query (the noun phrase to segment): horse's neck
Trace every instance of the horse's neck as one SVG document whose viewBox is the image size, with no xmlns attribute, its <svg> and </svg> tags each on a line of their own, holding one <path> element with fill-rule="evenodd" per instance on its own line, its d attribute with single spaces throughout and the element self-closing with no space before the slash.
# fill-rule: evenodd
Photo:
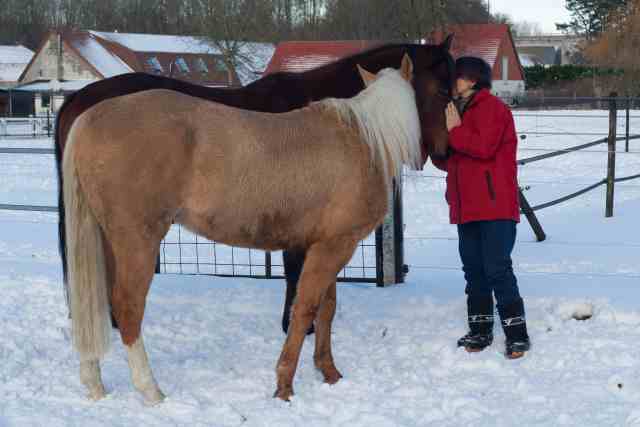
<svg viewBox="0 0 640 427">
<path fill-rule="evenodd" d="M 317 101 L 328 97 L 345 98 L 350 98 L 358 94 L 365 87 L 357 70 L 357 64 L 371 72 L 375 73 L 385 68 L 399 68 L 403 54 L 406 50 L 401 44 L 385 50 L 381 50 L 371 54 L 365 52 L 301 74 L 301 78 L 309 90 L 309 95 L 313 101 Z"/>
</svg>

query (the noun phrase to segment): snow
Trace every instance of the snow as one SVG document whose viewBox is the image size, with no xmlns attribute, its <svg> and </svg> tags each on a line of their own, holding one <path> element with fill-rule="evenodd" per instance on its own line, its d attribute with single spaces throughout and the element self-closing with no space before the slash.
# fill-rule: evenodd
<svg viewBox="0 0 640 427">
<path fill-rule="evenodd" d="M 459 262 L 455 228 L 447 223 L 443 175 L 429 164 L 422 173 L 411 172 L 405 186 L 406 255 L 410 270 L 406 284 L 383 289 L 363 284 L 339 284 L 337 312 L 333 330 L 334 356 L 344 378 L 335 386 L 324 385 L 313 367 L 313 337 L 306 339 L 294 385 L 296 394 L 289 404 L 273 399 L 276 362 L 284 340 L 279 324 L 285 286 L 282 280 L 252 280 L 164 274 L 156 276 L 148 299 L 144 328 L 145 341 L 157 380 L 169 398 L 158 407 L 146 407 L 131 385 L 125 352 L 114 331 L 114 346 L 101 367 L 109 397 L 99 402 L 86 401 L 78 375 L 78 360 L 71 348 L 57 249 L 57 217 L 52 214 L 0 212 L 0 325 L 0 426 L 47 425 L 126 426 L 130 425 L 231 426 L 500 426 L 640 426 L 640 360 L 631 349 L 640 335 L 640 237 L 637 213 L 640 209 L 640 179 L 617 184 L 614 218 L 604 218 L 604 186 L 569 202 L 537 212 L 549 239 L 539 244 L 523 218 L 514 255 L 514 266 L 525 301 L 533 349 L 522 359 L 513 362 L 502 357 L 504 337 L 497 327 L 495 343 L 486 351 L 471 355 L 455 347 L 456 339 L 466 331 L 464 284 Z M 607 132 L 606 111 L 517 112 L 518 131 L 529 136 L 520 145 L 519 159 L 596 139 Z M 532 187 L 525 194 L 532 204 L 542 203 L 604 178 L 606 167 L 605 145 L 520 167 L 520 183 Z M 52 156 L 0 155 L 0 203 L 54 204 L 56 184 Z M 618 145 L 617 172 L 619 177 L 640 172 L 640 141 L 631 141 L 631 151 L 625 154 Z M 0 140 L 1 146 L 51 146 L 49 139 L 31 140 Z M 632 132 L 640 127 L 640 111 L 632 111 Z M 534 132 L 556 132 L 562 135 L 538 135 Z"/>
<path fill-rule="evenodd" d="M 125 73 L 133 72 L 133 69 L 114 53 L 108 50 L 93 37 L 85 37 L 71 41 L 79 54 L 85 59 L 106 78 Z"/>
<path fill-rule="evenodd" d="M 204 54 L 218 53 L 218 49 L 212 46 L 203 39 L 195 37 L 136 33 L 123 33 L 107 32 L 89 31 L 94 37 L 98 37 L 116 43 L 120 44 L 136 52 L 154 52 L 181 53 Z"/>
<path fill-rule="evenodd" d="M 97 80 L 70 80 L 68 81 L 59 81 L 55 83 L 55 87 L 59 90 L 73 92 L 77 91 L 90 84 Z M 45 92 L 50 91 L 53 89 L 51 81 L 36 81 L 38 82 L 28 83 L 15 88 L 20 90 L 36 92 Z"/>
<path fill-rule="evenodd" d="M 16 82 L 30 61 L 34 54 L 34 52 L 27 48 L 21 45 L 15 46 L 9 46 L 5 45 L 0 47 L 0 81 L 11 82 Z"/>
</svg>

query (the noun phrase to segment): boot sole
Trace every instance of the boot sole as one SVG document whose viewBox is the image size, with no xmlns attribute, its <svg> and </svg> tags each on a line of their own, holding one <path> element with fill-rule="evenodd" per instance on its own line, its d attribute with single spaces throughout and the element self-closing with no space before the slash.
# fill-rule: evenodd
<svg viewBox="0 0 640 427">
<path fill-rule="evenodd" d="M 484 350 L 484 348 L 475 348 L 465 347 L 465 351 L 469 353 L 476 353 L 480 352 Z"/>
<path fill-rule="evenodd" d="M 525 352 L 512 352 L 514 353 L 506 354 L 505 353 L 506 358 L 511 360 L 518 359 L 524 356 Z"/>
</svg>

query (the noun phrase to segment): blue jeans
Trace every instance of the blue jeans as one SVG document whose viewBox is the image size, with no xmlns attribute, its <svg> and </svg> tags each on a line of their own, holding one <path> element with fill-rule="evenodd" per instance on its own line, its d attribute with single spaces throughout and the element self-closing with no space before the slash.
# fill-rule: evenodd
<svg viewBox="0 0 640 427">
<path fill-rule="evenodd" d="M 512 220 L 493 220 L 472 222 L 458 225 L 459 243 L 459 250 L 463 266 L 464 273 L 467 284 L 465 291 L 470 298 L 485 298 L 494 294 L 498 306 L 506 307 L 520 298 L 516 277 L 513 272 L 511 256 L 516 237 L 516 222 Z"/>
</svg>

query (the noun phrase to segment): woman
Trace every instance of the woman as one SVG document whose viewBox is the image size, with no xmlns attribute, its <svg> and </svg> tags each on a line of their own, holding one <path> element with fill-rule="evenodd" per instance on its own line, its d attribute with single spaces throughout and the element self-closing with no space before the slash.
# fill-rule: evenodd
<svg viewBox="0 0 640 427">
<path fill-rule="evenodd" d="M 511 255 L 516 237 L 516 225 L 519 221 L 519 210 L 516 157 L 517 139 L 513 118 L 509 108 L 500 100 L 491 94 L 491 67 L 479 57 L 461 57 L 456 62 L 458 105 L 449 104 L 446 111 L 447 125 L 449 132 L 450 157 L 443 161 L 433 161 L 436 166 L 448 172 L 446 198 L 450 208 L 450 222 L 457 225 L 459 238 L 459 250 L 466 282 L 466 286 L 469 332 L 458 340 L 458 345 L 470 352 L 481 351 L 493 342 L 493 294 L 496 299 L 498 311 L 506 338 L 506 357 L 513 359 L 522 357 L 531 346 L 527 332 L 524 307 L 512 266 Z"/>
</svg>

